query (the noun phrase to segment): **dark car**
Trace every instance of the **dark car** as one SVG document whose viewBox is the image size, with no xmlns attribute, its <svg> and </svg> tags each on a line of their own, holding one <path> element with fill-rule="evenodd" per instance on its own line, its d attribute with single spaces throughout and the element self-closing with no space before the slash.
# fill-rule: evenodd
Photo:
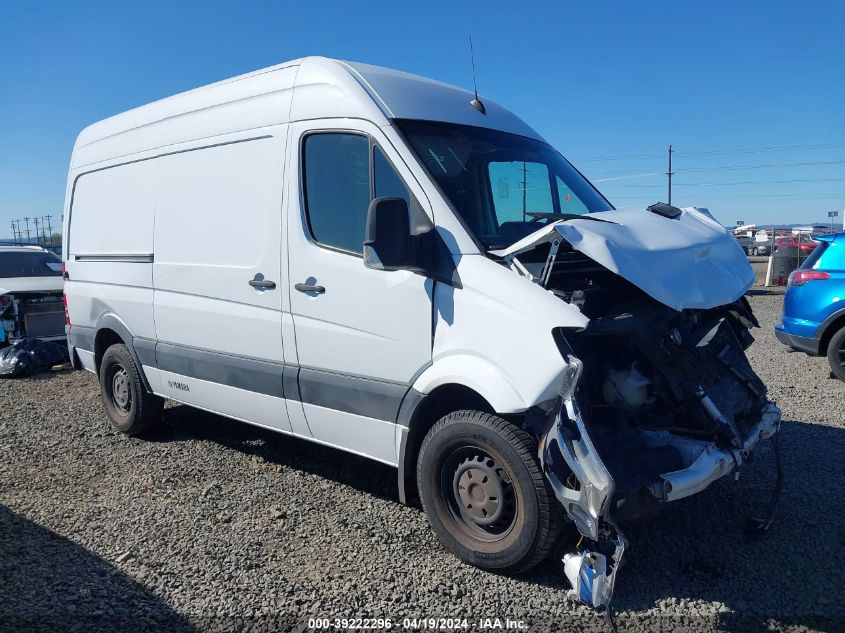
<svg viewBox="0 0 845 633">
<path fill-rule="evenodd" d="M 0 345 L 14 342 L 25 337 L 58 341 L 65 337 L 65 316 L 62 298 L 63 283 L 61 258 L 37 246 L 0 246 Z"/>
<path fill-rule="evenodd" d="M 769 246 L 766 242 L 758 242 L 755 238 L 747 236 L 735 236 L 738 243 L 749 256 L 762 256 L 769 255 L 771 250 Z"/>
</svg>

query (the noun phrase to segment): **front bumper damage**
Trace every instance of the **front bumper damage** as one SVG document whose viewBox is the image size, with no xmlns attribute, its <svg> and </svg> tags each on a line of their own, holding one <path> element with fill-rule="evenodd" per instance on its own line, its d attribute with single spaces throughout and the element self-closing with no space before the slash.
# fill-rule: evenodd
<svg viewBox="0 0 845 633">
<path fill-rule="evenodd" d="M 707 488 L 710 484 L 740 467 L 760 440 L 770 439 L 779 431 L 781 416 L 780 408 L 770 402 L 762 413 L 760 420 L 743 439 L 739 448 L 720 448 L 711 443 L 672 436 L 665 431 L 646 433 L 656 445 L 664 445 L 670 442 L 676 447 L 691 454 L 694 458 L 690 466 L 684 469 L 666 473 L 660 475 L 663 485 L 652 490 L 655 497 L 662 501 L 674 501 L 700 492 Z"/>
<path fill-rule="evenodd" d="M 591 438 L 575 397 L 583 366 L 579 359 L 570 355 L 557 402 L 548 415 L 545 429 L 540 438 L 539 455 L 543 471 L 556 496 L 582 537 L 576 550 L 563 556 L 564 572 L 572 587 L 570 595 L 600 611 L 608 610 L 613 594 L 618 569 L 627 544 L 626 539 L 613 517 L 612 506 L 616 484 Z M 780 428 L 781 412 L 775 404 L 768 402 L 761 412 L 760 419 L 744 436 L 736 434 L 730 446 L 718 446 L 714 443 L 660 431 L 642 431 L 646 444 L 661 446 L 670 444 L 683 455 L 686 468 L 660 474 L 649 490 L 659 503 L 670 502 L 701 492 L 713 482 L 739 468 L 746 460 L 750 451 L 762 440 L 775 439 Z M 777 452 L 778 480 L 766 520 L 755 520 L 757 528 L 764 530 L 770 525 L 783 477 Z M 726 419 L 708 398 L 705 408 L 717 421 Z"/>
</svg>

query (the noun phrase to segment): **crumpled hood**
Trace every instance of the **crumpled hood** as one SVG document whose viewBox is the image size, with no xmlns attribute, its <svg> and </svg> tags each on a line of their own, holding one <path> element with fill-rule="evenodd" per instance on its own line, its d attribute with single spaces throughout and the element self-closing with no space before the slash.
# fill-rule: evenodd
<svg viewBox="0 0 845 633">
<path fill-rule="evenodd" d="M 688 207 L 677 218 L 668 218 L 644 209 L 624 209 L 590 214 L 589 218 L 564 220 L 546 226 L 509 247 L 492 253 L 504 257 L 529 250 L 560 235 L 574 248 L 611 271 L 630 281 L 658 301 L 677 310 L 690 308 L 705 309 L 729 304 L 741 297 L 754 282 L 754 274 L 744 252 L 735 239 L 710 216 Z"/>
<path fill-rule="evenodd" d="M 30 277 L 0 278 L 0 295 L 9 293 L 32 292 L 61 292 L 63 289 L 63 280 L 61 276 L 46 276 L 42 277 Z"/>
</svg>

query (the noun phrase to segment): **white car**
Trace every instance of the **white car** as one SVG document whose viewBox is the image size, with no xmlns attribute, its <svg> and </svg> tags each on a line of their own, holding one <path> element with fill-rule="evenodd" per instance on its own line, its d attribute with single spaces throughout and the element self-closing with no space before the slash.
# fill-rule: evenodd
<svg viewBox="0 0 845 633">
<path fill-rule="evenodd" d="M 397 468 L 400 500 L 420 498 L 431 525 L 445 545 L 464 560 L 486 569 L 514 573 L 535 565 L 551 552 L 564 525 L 582 534 L 584 546 L 567 554 L 565 571 L 579 599 L 603 609 L 609 601 L 625 540 L 617 521 L 646 514 L 700 491 L 741 465 L 758 440 L 775 436 L 781 417 L 745 357 L 755 319 L 744 296 L 755 276 L 735 239 L 706 212 L 657 204 L 647 208 L 616 209 L 531 127 L 496 102 L 432 80 L 363 64 L 311 57 L 264 69 L 131 110 L 88 127 L 77 138 L 70 165 L 63 226 L 70 353 L 74 363 L 98 375 L 108 419 L 124 433 L 141 434 L 159 424 L 163 397 L 370 458 Z"/>
<path fill-rule="evenodd" d="M 38 338 L 43 340 L 58 341 L 65 339 L 65 315 L 62 298 L 63 283 L 62 276 L 62 259 L 39 246 L 0 246 L 0 344 L 11 343 L 25 337 Z"/>
</svg>

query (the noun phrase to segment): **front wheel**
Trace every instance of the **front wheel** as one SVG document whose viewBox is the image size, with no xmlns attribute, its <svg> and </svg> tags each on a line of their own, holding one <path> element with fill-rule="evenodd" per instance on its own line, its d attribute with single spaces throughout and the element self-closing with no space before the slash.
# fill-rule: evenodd
<svg viewBox="0 0 845 633">
<path fill-rule="evenodd" d="M 161 398 L 146 391 L 140 375 L 140 371 L 126 345 L 122 344 L 113 344 L 106 350 L 100 363 L 99 378 L 102 396 L 107 415 L 115 428 L 129 435 L 139 435 L 152 430 L 160 425 L 163 403 Z"/>
<path fill-rule="evenodd" d="M 537 455 L 537 442 L 521 428 L 497 416 L 475 411 L 458 411 L 443 418 L 430 429 L 421 446 L 417 467 L 417 478 L 421 501 L 432 528 L 445 546 L 466 562 L 487 570 L 503 573 L 517 573 L 535 566 L 549 554 L 560 534 L 561 510 L 541 471 Z"/>
<path fill-rule="evenodd" d="M 841 380 L 845 381 L 845 326 L 836 332 L 828 343 L 827 354 L 828 360 L 832 373 Z"/>
</svg>

